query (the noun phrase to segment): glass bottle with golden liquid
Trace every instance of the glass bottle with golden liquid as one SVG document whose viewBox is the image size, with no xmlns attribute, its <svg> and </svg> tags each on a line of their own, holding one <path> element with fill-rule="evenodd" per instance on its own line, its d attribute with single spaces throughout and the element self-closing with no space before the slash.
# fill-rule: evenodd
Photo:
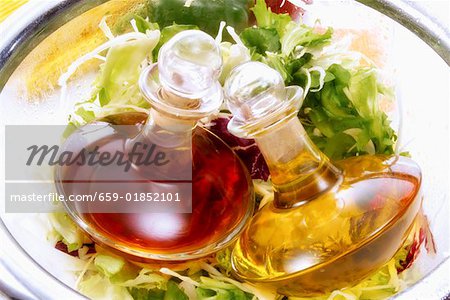
<svg viewBox="0 0 450 300">
<path fill-rule="evenodd" d="M 404 242 L 420 207 L 421 170 L 411 159 L 399 156 L 367 155 L 346 159 L 334 164 L 311 142 L 296 115 L 302 103 L 303 92 L 300 87 L 285 87 L 282 79 L 278 72 L 261 63 L 249 62 L 235 68 L 225 84 L 225 96 L 233 116 L 227 128 L 235 135 L 255 139 L 269 166 L 275 199 L 257 212 L 239 238 L 232 252 L 232 265 L 236 276 L 245 281 L 264 283 L 277 289 L 280 294 L 298 296 L 317 295 L 355 284 L 390 260 Z"/>
<path fill-rule="evenodd" d="M 90 164 L 83 162 L 57 167 L 56 178 L 58 192 L 65 195 L 83 195 L 97 198 L 92 202 L 64 202 L 67 210 L 76 223 L 90 235 L 96 242 L 112 251 L 117 251 L 133 260 L 152 264 L 178 262 L 203 257 L 221 249 L 234 241 L 252 215 L 254 204 L 254 197 L 250 177 L 247 170 L 240 160 L 224 142 L 207 130 L 197 125 L 199 120 L 218 110 L 223 100 L 222 88 L 217 80 L 221 70 L 222 62 L 218 46 L 212 37 L 200 31 L 190 30 L 177 34 L 160 49 L 158 63 L 144 69 L 140 78 L 141 91 L 151 105 L 150 114 L 140 113 L 122 113 L 105 117 L 97 122 L 78 128 L 65 142 L 63 150 L 78 154 L 82 151 L 97 151 L 95 158 L 112 157 L 118 153 L 125 158 L 126 163 Z M 138 162 L 148 155 L 152 157 L 148 162 L 157 161 L 160 154 L 164 157 L 160 166 Z M 191 198 L 190 202 L 182 197 Z"/>
</svg>

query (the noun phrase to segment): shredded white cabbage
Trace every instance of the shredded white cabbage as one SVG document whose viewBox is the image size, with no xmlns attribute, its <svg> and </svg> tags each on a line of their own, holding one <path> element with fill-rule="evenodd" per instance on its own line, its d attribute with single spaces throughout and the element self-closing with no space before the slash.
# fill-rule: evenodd
<svg viewBox="0 0 450 300">
<path fill-rule="evenodd" d="M 201 284 L 186 276 L 184 276 L 178 273 L 167 268 L 161 268 L 159 271 L 164 274 L 172 276 L 177 278 L 183 281 L 187 282 L 195 286 L 199 286 Z"/>
<path fill-rule="evenodd" d="M 137 24 L 135 19 L 132 19 L 130 22 L 132 27 L 135 32 L 139 32 L 138 27 L 137 29 Z"/>
<path fill-rule="evenodd" d="M 108 26 L 106 21 L 107 17 L 108 16 L 104 16 L 100 22 L 99 24 L 99 28 L 103 31 L 104 35 L 110 40 L 114 39 L 114 36 L 109 26 Z"/>
<path fill-rule="evenodd" d="M 154 271 L 144 268 L 139 272 L 139 273 L 137 277 L 133 279 L 131 279 L 121 283 L 117 283 L 118 286 L 125 287 L 136 287 L 150 289 L 156 288 L 160 288 L 165 285 L 167 279 L 162 276 L 163 275 L 158 274 Z"/>
<path fill-rule="evenodd" d="M 134 32 L 128 33 L 115 37 L 101 45 L 92 51 L 74 61 L 69 67 L 67 71 L 59 77 L 58 83 L 61 88 L 60 108 L 63 112 L 67 112 L 70 103 L 67 103 L 67 85 L 68 81 L 81 65 L 94 58 L 103 60 L 99 55 L 110 48 L 124 43 L 131 40 L 148 39 L 154 40 L 159 39 L 160 35 L 160 30 L 153 30 L 155 31 L 150 31 L 146 34 L 138 32 Z"/>
<path fill-rule="evenodd" d="M 307 79 L 304 89 L 303 99 L 305 99 L 308 94 L 310 90 L 311 84 L 311 75 L 307 68 L 301 68 L 301 71 L 306 75 Z"/>
<path fill-rule="evenodd" d="M 197 299 L 196 286 L 186 281 L 184 281 L 180 283 L 179 286 L 184 292 L 188 297 L 189 300 L 195 300 Z"/>
<path fill-rule="evenodd" d="M 216 43 L 220 44 L 222 42 L 223 36 L 223 31 L 226 25 L 226 22 L 225 21 L 221 21 L 219 27 L 218 33 L 215 39 Z"/>
<path fill-rule="evenodd" d="M 230 26 L 227 26 L 226 28 L 227 32 L 228 32 L 235 42 L 235 43 L 244 47 L 245 47 L 244 43 L 242 41 L 239 36 L 236 32 L 234 28 Z"/>
<path fill-rule="evenodd" d="M 79 288 L 79 286 L 84 277 L 84 276 L 89 269 L 93 262 L 96 256 L 96 254 L 93 254 L 89 259 L 86 264 L 82 271 L 80 273 L 75 283 L 75 287 L 78 288 Z"/>
</svg>

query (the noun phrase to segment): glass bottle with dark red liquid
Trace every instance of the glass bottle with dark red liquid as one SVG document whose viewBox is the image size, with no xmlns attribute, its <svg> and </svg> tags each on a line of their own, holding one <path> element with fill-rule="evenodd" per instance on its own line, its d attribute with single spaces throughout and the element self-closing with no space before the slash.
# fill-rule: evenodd
<svg viewBox="0 0 450 300">
<path fill-rule="evenodd" d="M 285 87 L 282 78 L 276 71 L 261 63 L 249 62 L 234 69 L 225 85 L 225 96 L 233 116 L 227 128 L 235 135 L 255 139 L 268 164 L 274 191 L 274 200 L 258 211 L 240 236 L 232 253 L 232 261 L 235 274 L 243 280 L 265 284 L 274 288 L 283 295 L 302 296 L 315 295 L 350 286 L 375 271 L 390 260 L 405 241 L 420 207 L 421 170 L 411 159 L 397 156 L 367 155 L 343 160 L 334 164 L 311 142 L 297 117 L 297 113 L 303 98 L 303 90 L 298 87 Z"/>
<path fill-rule="evenodd" d="M 158 63 L 150 66 L 142 72 L 140 83 L 141 91 L 151 104 L 150 114 L 136 113 L 124 113 L 106 117 L 95 123 L 80 128 L 65 141 L 64 150 L 76 153 L 97 151 L 97 161 L 103 155 L 111 160 L 116 154 L 117 160 L 110 164 L 106 158 L 101 163 L 91 164 L 82 163 L 61 167 L 56 170 L 58 191 L 66 195 L 89 195 L 97 200 L 84 202 L 65 202 L 66 208 L 71 216 L 96 242 L 130 256 L 136 260 L 182 261 L 206 256 L 230 244 L 241 231 L 252 213 L 254 204 L 253 190 L 247 170 L 231 149 L 219 138 L 207 130 L 197 125 L 198 120 L 218 110 L 223 100 L 221 85 L 217 81 L 221 68 L 221 57 L 215 41 L 202 31 L 185 31 L 177 35 L 161 48 Z"/>
</svg>

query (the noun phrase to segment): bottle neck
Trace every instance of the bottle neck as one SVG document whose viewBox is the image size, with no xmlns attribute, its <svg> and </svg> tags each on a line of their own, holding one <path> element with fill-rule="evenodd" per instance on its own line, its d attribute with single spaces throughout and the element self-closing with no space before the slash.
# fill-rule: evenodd
<svg viewBox="0 0 450 300">
<path fill-rule="evenodd" d="M 143 139 L 164 148 L 170 148 L 183 147 L 183 145 L 190 144 L 192 136 L 192 130 L 196 127 L 197 120 L 177 118 L 159 112 L 152 108 L 147 121 L 140 134 L 139 133 L 140 139 Z"/>
<path fill-rule="evenodd" d="M 199 120 L 191 117 L 187 117 L 176 115 L 170 111 L 160 111 L 151 107 L 148 119 L 140 134 L 132 142 L 150 142 L 158 146 L 166 148 L 171 148 L 184 147 L 191 144 L 192 132 Z M 196 109 L 199 104 L 199 99 L 191 99 L 178 96 L 170 92 L 163 88 L 161 88 L 158 93 L 158 97 L 165 103 L 171 106 L 186 109 Z"/>
<path fill-rule="evenodd" d="M 269 131 L 256 137 L 256 141 L 269 167 L 271 178 L 275 192 L 275 205 L 280 208 L 289 208 L 301 205 L 313 199 L 329 190 L 341 181 L 341 173 L 317 147 L 312 142 L 307 135 L 303 127 L 298 119 L 294 117 L 274 130 Z"/>
</svg>

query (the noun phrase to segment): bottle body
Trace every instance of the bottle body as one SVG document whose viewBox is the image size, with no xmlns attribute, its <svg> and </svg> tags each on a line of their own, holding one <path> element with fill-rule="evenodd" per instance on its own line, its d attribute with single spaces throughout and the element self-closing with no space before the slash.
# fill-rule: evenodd
<svg viewBox="0 0 450 300">
<path fill-rule="evenodd" d="M 351 286 L 382 266 L 392 258 L 406 238 L 420 207 L 421 170 L 416 164 L 406 157 L 375 155 L 364 155 L 343 160 L 334 165 L 310 140 L 297 116 L 304 97 L 302 88 L 294 86 L 285 87 L 284 80 L 277 71 L 260 62 L 248 62 L 235 68 L 225 83 L 225 95 L 233 117 L 228 125 L 229 131 L 238 136 L 255 139 L 269 167 L 275 199 L 258 211 L 241 235 L 232 253 L 232 264 L 235 274 L 243 280 L 264 283 L 273 287 L 281 294 L 292 296 L 307 296 L 316 295 Z"/>
<path fill-rule="evenodd" d="M 192 132 L 192 149 L 183 149 L 182 153 L 192 153 L 191 159 L 175 155 L 180 160 L 185 159 L 192 169 L 192 178 L 190 183 L 192 187 L 192 213 L 181 213 L 171 212 L 153 213 L 146 209 L 141 213 L 135 211 L 126 213 L 126 206 L 131 202 L 140 201 L 144 203 L 149 200 L 146 195 L 151 191 L 155 192 L 155 185 L 162 183 L 149 179 L 147 174 L 138 168 L 132 168 L 127 172 L 123 172 L 123 168 L 112 169 L 99 167 L 70 165 L 60 170 L 61 177 L 56 178 L 58 191 L 67 195 L 72 194 L 87 195 L 102 194 L 117 195 L 123 206 L 124 212 L 89 212 L 89 204 L 84 204 L 82 211 L 76 202 L 66 203 L 66 207 L 73 218 L 97 242 L 132 256 L 131 259 L 146 260 L 184 260 L 204 256 L 224 247 L 233 241 L 253 212 L 253 191 L 248 173 L 238 157 L 234 155 L 233 151 L 217 137 L 205 129 L 197 126 Z M 111 133 L 111 127 L 108 123 L 100 122 L 103 129 L 96 131 L 96 140 L 92 143 L 100 146 L 99 152 L 125 152 L 129 141 L 135 140 L 144 130 L 147 114 L 124 113 L 107 117 L 106 121 L 116 125 L 127 125 L 128 131 L 119 138 Z M 163 183 L 167 188 L 167 194 L 160 193 L 158 201 L 165 201 L 169 206 L 168 195 L 175 201 L 177 185 Z M 63 178 L 74 178 L 75 174 L 84 181 L 74 183 Z M 78 149 L 91 147 L 79 140 Z M 166 187 L 156 186 L 157 191 L 162 191 Z M 117 177 L 115 182 L 103 179 Z M 69 138 L 77 140 L 77 132 Z M 182 166 L 185 162 L 180 161 L 176 165 Z"/>
<path fill-rule="evenodd" d="M 420 168 L 408 158 L 400 157 L 372 156 L 367 155 L 344 160 L 336 164 L 343 172 L 343 180 L 316 198 L 293 208 L 277 208 L 277 199 L 281 197 L 275 192 L 275 200 L 258 211 L 239 239 L 233 253 L 233 266 L 238 276 L 243 279 L 258 282 L 263 282 L 273 286 L 281 293 L 287 295 L 315 295 L 350 286 L 369 275 L 391 259 L 404 242 L 407 236 L 420 207 Z"/>
</svg>

